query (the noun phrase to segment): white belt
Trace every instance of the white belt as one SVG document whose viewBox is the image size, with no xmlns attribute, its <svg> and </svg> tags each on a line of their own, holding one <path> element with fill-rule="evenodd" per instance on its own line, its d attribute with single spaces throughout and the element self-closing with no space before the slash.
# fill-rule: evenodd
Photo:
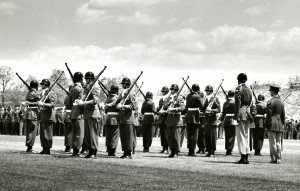
<svg viewBox="0 0 300 191">
<path fill-rule="evenodd" d="M 144 115 L 154 115 L 154 113 L 152 112 L 145 112 Z"/>
<path fill-rule="evenodd" d="M 39 108 L 36 106 L 34 107 L 27 107 L 30 108 Z"/>
<path fill-rule="evenodd" d="M 188 111 L 199 111 L 199 108 L 188 108 Z"/>
<path fill-rule="evenodd" d="M 119 113 L 117 112 L 108 112 L 107 115 L 119 115 Z"/>
<path fill-rule="evenodd" d="M 226 114 L 227 117 L 233 117 L 235 115 L 233 114 Z"/>
<path fill-rule="evenodd" d="M 264 115 L 258 114 L 254 116 L 258 118 L 261 117 L 266 117 Z"/>
<path fill-rule="evenodd" d="M 78 104 L 74 102 L 73 105 L 73 106 Z"/>
<path fill-rule="evenodd" d="M 71 110 L 65 110 L 65 112 L 71 112 Z"/>
</svg>

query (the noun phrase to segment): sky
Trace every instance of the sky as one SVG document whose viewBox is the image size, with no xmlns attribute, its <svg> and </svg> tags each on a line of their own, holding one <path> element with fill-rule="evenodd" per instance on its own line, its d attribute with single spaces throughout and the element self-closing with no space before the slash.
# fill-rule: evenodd
<svg viewBox="0 0 300 191">
<path fill-rule="evenodd" d="M 242 72 L 247 73 L 249 82 L 257 81 L 262 82 L 274 81 L 280 83 L 299 74 L 300 64 L 300 1 L 290 0 L 156 0 L 45 0 L 41 1 L 35 0 L 0 0 L 0 66 L 9 66 L 24 78 L 31 75 L 40 79 L 49 77 L 53 69 L 59 69 L 67 72 L 64 64 L 66 61 L 73 72 L 79 71 L 83 73 L 90 71 L 97 73 L 107 66 L 103 76 L 112 77 L 123 75 L 133 78 L 137 77 L 142 70 L 144 72 L 139 81 L 144 83 L 143 90 L 155 92 L 163 86 L 169 86 L 174 83 L 182 85 L 182 77 L 189 77 L 188 84 L 198 83 L 203 91 L 206 85 L 217 86 L 224 79 L 223 85 L 225 89 L 233 89 L 237 83 L 236 76 Z"/>
</svg>

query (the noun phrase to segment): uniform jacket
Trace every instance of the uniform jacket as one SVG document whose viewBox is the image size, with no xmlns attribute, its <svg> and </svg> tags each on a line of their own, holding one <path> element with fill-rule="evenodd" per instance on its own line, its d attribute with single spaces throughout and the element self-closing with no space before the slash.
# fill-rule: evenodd
<svg viewBox="0 0 300 191">
<path fill-rule="evenodd" d="M 72 104 L 78 99 L 82 99 L 84 91 L 83 87 L 82 87 L 81 83 L 75 83 L 74 87 L 72 87 L 69 93 L 70 98 L 69 103 L 69 105 L 72 105 L 71 115 L 71 119 L 82 119 L 83 117 L 83 106 L 76 105 Z"/>
<path fill-rule="evenodd" d="M 119 110 L 119 124 L 130 124 L 134 125 L 134 119 L 135 121 L 134 115 L 134 111 L 138 109 L 137 103 L 135 99 L 135 96 L 131 94 L 129 94 L 126 101 L 125 101 L 124 105 L 128 105 L 131 107 L 129 108 Z M 121 92 L 121 96 L 120 94 L 118 103 L 119 102 L 122 100 L 123 95 Z"/>
<path fill-rule="evenodd" d="M 64 100 L 65 110 L 63 116 L 63 121 L 66 123 L 70 123 L 71 121 L 71 115 L 72 105 L 70 101 L 70 97 L 71 96 L 67 95 Z"/>
<path fill-rule="evenodd" d="M 267 110 L 266 125 L 267 129 L 273 131 L 279 131 L 277 132 L 284 131 L 284 130 L 283 126 L 285 122 L 285 110 L 284 105 L 279 96 L 275 96 L 272 98 L 267 103 Z"/>
<path fill-rule="evenodd" d="M 222 114 L 220 118 L 221 121 L 223 121 L 223 124 L 224 128 L 228 127 L 233 125 L 232 121 L 234 116 L 225 116 L 228 115 L 234 115 L 235 107 L 235 102 L 234 98 L 229 98 L 225 103 L 224 101 L 223 107 Z"/>
<path fill-rule="evenodd" d="M 39 115 L 39 112 L 37 106 L 38 106 L 37 103 L 41 98 L 40 94 L 38 93 L 36 89 L 31 89 L 26 95 L 25 100 L 29 102 L 29 105 L 26 111 L 25 115 L 25 119 L 30 120 L 37 120 Z M 31 108 L 31 107 L 35 107 L 36 108 Z"/>
<path fill-rule="evenodd" d="M 101 117 L 101 116 L 98 104 L 99 103 L 100 87 L 96 85 L 92 88 L 90 95 L 86 98 L 86 101 L 89 103 L 84 105 L 84 119 L 93 118 L 100 119 Z M 87 89 L 89 89 L 88 87 Z"/>
<path fill-rule="evenodd" d="M 54 108 L 57 101 L 57 97 L 55 93 L 51 90 L 48 94 L 48 95 L 45 101 L 44 100 L 44 104 L 41 108 L 40 106 L 40 122 L 56 122 L 55 113 Z M 48 89 L 44 89 L 46 90 L 41 93 L 44 94 L 49 90 Z"/>
<path fill-rule="evenodd" d="M 257 113 L 257 115 L 265 115 L 266 113 L 266 104 L 263 102 L 259 101 L 256 105 Z M 264 128 L 265 126 L 265 117 L 255 116 L 257 117 L 254 117 L 255 128 Z"/>
<path fill-rule="evenodd" d="M 141 112 L 144 116 L 143 118 L 142 125 L 154 124 L 155 122 L 155 117 L 156 111 L 154 102 L 150 99 L 147 99 L 147 100 L 143 102 L 141 110 Z M 148 113 L 153 113 L 150 115 L 148 115 Z M 146 112 L 146 116 L 145 114 Z"/>
<path fill-rule="evenodd" d="M 209 96 L 208 98 L 207 96 L 204 102 L 204 106 L 202 110 L 203 113 L 205 113 L 204 124 L 205 125 L 213 125 L 217 126 L 217 113 L 220 113 L 221 109 L 220 103 L 218 98 L 216 96 L 214 100 L 213 97 Z M 211 109 L 216 110 L 210 113 L 207 113 L 206 110 L 210 104 L 211 104 Z M 212 105 L 211 103 L 212 102 Z"/>
<path fill-rule="evenodd" d="M 164 113 L 160 113 L 159 116 L 158 120 L 158 124 L 167 124 L 168 113 L 166 112 Z M 158 109 L 158 111 L 162 110 L 162 107 L 171 100 L 171 98 L 170 96 L 168 100 L 167 94 L 165 97 L 164 95 L 164 97 L 160 99 Z"/>
<path fill-rule="evenodd" d="M 119 118 L 119 114 L 112 114 L 115 113 L 119 113 L 119 111 L 116 107 L 116 104 L 119 98 L 120 97 L 116 94 L 111 94 L 111 95 L 107 97 L 107 99 L 105 103 L 106 107 L 105 107 L 106 119 L 106 125 L 118 125 Z M 108 115 L 109 111 L 111 114 Z"/>
<path fill-rule="evenodd" d="M 175 100 L 174 106 L 172 110 L 168 112 L 167 125 L 168 126 L 183 126 L 184 124 L 181 113 L 184 112 L 185 108 L 185 101 L 180 95 L 176 101 Z M 173 99 L 177 96 L 175 95 L 173 95 L 172 98 Z"/>
<path fill-rule="evenodd" d="M 253 121 L 252 114 L 251 116 L 250 110 L 250 106 L 252 102 L 252 93 L 249 87 L 248 87 L 243 83 L 236 88 L 235 95 L 235 107 L 234 118 L 238 121 L 245 121 L 249 119 L 251 120 L 249 121 Z"/>
<path fill-rule="evenodd" d="M 191 93 L 187 95 L 186 100 L 186 110 L 185 123 L 188 124 L 200 124 L 200 112 L 202 111 L 203 107 L 202 101 L 200 96 L 196 93 L 195 92 L 191 92 Z M 198 110 L 193 110 L 193 109 L 197 109 Z M 190 107 L 190 111 L 189 109 Z"/>
</svg>

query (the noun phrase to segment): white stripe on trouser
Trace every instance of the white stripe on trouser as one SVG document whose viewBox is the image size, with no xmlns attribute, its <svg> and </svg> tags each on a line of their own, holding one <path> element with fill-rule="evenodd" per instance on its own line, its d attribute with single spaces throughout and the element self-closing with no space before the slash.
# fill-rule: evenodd
<svg viewBox="0 0 300 191">
<path fill-rule="evenodd" d="M 236 127 L 236 133 L 237 141 L 239 152 L 239 153 L 244 155 L 249 154 L 250 154 L 249 143 L 249 139 L 250 121 L 248 120 L 246 121 L 239 121 L 239 123 Z"/>
<path fill-rule="evenodd" d="M 278 161 L 276 160 L 281 159 L 281 138 L 282 132 L 270 131 L 268 131 L 269 142 L 270 152 L 271 160 L 274 161 Z"/>
</svg>

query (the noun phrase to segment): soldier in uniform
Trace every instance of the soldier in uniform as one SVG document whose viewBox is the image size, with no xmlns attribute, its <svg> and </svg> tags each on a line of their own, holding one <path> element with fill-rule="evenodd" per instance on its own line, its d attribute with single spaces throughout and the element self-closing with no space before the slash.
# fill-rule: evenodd
<svg viewBox="0 0 300 191">
<path fill-rule="evenodd" d="M 19 134 L 20 136 L 24 135 L 24 110 L 23 106 L 21 107 L 20 108 L 20 109 L 18 113 L 19 121 Z"/>
<path fill-rule="evenodd" d="M 201 109 L 200 114 L 200 126 L 198 132 L 198 138 L 197 145 L 199 149 L 197 152 L 198 153 L 205 154 L 205 150 L 206 146 L 205 137 L 204 120 L 205 116 L 203 112 L 202 111 Z M 202 105 L 203 105 L 205 100 L 204 97 L 204 93 L 201 91 L 198 92 L 198 93 L 201 98 Z"/>
<path fill-rule="evenodd" d="M 19 105 L 15 105 L 15 108 L 13 112 L 13 117 L 14 121 L 13 119 L 14 125 L 14 133 L 12 134 L 16 135 L 20 135 L 20 119 L 19 117 L 20 107 Z"/>
<path fill-rule="evenodd" d="M 38 105 L 40 109 L 40 135 L 41 145 L 44 149 L 39 153 L 41 154 L 45 154 L 50 155 L 50 149 L 52 148 L 53 138 L 53 128 L 55 124 L 55 114 L 54 110 L 57 99 L 56 95 L 52 90 L 49 92 L 50 83 L 48 79 L 43 79 L 41 83 L 40 84 L 42 88 L 42 96 L 43 101 L 38 101 Z M 46 96 L 47 92 L 49 94 Z"/>
<path fill-rule="evenodd" d="M 253 130 L 253 147 L 255 150 L 254 156 L 255 155 L 261 155 L 261 150 L 263 146 L 264 139 L 265 125 L 265 124 L 266 104 L 264 102 L 265 98 L 263 95 L 259 94 L 258 97 L 258 103 L 256 103 L 257 115 L 255 115 L 254 119 L 255 127 Z"/>
<path fill-rule="evenodd" d="M 241 153 L 241 159 L 236 163 L 239 164 L 249 164 L 248 157 L 250 153 L 249 142 L 249 132 L 250 124 L 251 120 L 253 120 L 251 115 L 250 112 L 250 106 L 252 102 L 252 93 L 249 87 L 247 87 L 245 83 L 247 80 L 247 75 L 244 73 L 240 73 L 237 78 L 238 82 L 238 87 L 236 88 L 235 95 L 235 113 L 234 118 L 238 124 L 236 127 L 236 132 L 237 142 L 239 150 L 240 155 Z"/>
<path fill-rule="evenodd" d="M 64 126 L 65 148 L 65 152 L 70 152 L 72 147 L 72 131 L 71 120 L 71 116 L 72 104 L 70 102 L 70 95 L 67 95 L 64 100 L 65 110 L 64 108 L 63 118 Z M 69 92 L 70 92 L 73 86 L 69 86 Z"/>
<path fill-rule="evenodd" d="M 37 128 L 38 124 L 37 119 L 38 121 L 38 101 L 40 100 L 40 96 L 38 92 L 38 83 L 36 80 L 32 80 L 30 83 L 30 88 L 31 88 L 27 94 L 25 100 L 26 100 L 25 105 L 27 105 L 28 106 L 25 114 L 25 120 L 26 144 L 27 148 L 26 152 L 30 153 L 34 153 L 33 152 L 32 148 L 35 142 L 36 137 L 37 133 Z"/>
<path fill-rule="evenodd" d="M 228 99 L 223 105 L 222 115 L 221 115 L 220 119 L 223 123 L 223 125 L 225 132 L 225 143 L 226 155 L 232 155 L 232 151 L 234 147 L 235 139 L 235 125 L 233 122 L 234 113 L 235 105 L 234 95 L 234 91 L 230 90 L 228 92 Z"/>
<path fill-rule="evenodd" d="M 146 95 L 146 100 L 143 102 L 141 110 L 141 113 L 144 115 L 142 123 L 143 133 L 143 148 L 144 146 L 143 152 L 149 152 L 149 149 L 152 143 L 154 130 L 154 125 L 155 121 L 154 116 L 157 112 L 156 111 L 154 102 L 152 101 L 153 97 L 153 93 L 151 92 L 147 92 Z"/>
<path fill-rule="evenodd" d="M 180 143 L 181 129 L 183 125 L 183 121 L 182 118 L 181 113 L 185 108 L 184 100 L 183 97 L 178 96 L 178 100 L 174 100 L 177 95 L 179 88 L 177 84 L 172 84 L 170 88 L 171 94 L 171 100 L 168 105 L 167 104 L 165 108 L 162 109 L 166 110 L 167 108 L 168 112 L 167 125 L 168 142 L 171 152 L 171 154 L 167 157 L 172 158 L 176 158 L 178 157 L 178 153 L 180 150 Z"/>
<path fill-rule="evenodd" d="M 8 106 L 6 114 L 7 131 L 7 134 L 12 135 L 13 135 L 14 128 L 13 125 L 13 113 L 10 106 Z"/>
<path fill-rule="evenodd" d="M 72 156 L 76 157 L 80 156 L 79 151 L 82 146 L 83 142 L 84 134 L 84 124 L 83 111 L 83 107 L 76 104 L 76 100 L 82 99 L 84 91 L 84 89 L 82 85 L 83 81 L 83 74 L 80 72 L 76 72 L 73 77 L 74 85 L 71 89 L 69 93 L 69 97 L 70 97 L 68 106 L 70 107 L 72 106 L 71 114 L 70 119 L 71 117 L 71 129 L 72 127 L 71 136 L 71 140 L 73 151 L 73 152 Z"/>
<path fill-rule="evenodd" d="M 108 151 L 108 156 L 112 156 L 113 157 L 117 155 L 115 153 L 117 148 L 119 137 L 119 112 L 117 108 L 116 109 L 116 104 L 119 98 L 118 93 L 120 88 L 116 85 L 111 85 L 110 90 L 110 94 L 105 103 L 106 122 L 105 127 L 106 127 L 105 131 L 107 151 Z"/>
<path fill-rule="evenodd" d="M 220 107 L 219 99 L 216 97 L 214 98 L 212 92 L 213 94 L 213 88 L 211 85 L 207 85 L 205 89 L 206 94 L 206 98 L 204 102 L 204 106 L 202 110 L 205 114 L 204 122 L 205 130 L 205 138 L 206 146 L 208 153 L 205 157 L 214 157 L 215 155 L 216 146 L 217 140 L 217 113 L 220 113 L 221 108 Z"/>
<path fill-rule="evenodd" d="M 191 93 L 187 95 L 186 102 L 186 121 L 185 121 L 187 125 L 187 146 L 189 150 L 188 155 L 191 156 L 196 156 L 195 153 L 196 144 L 198 140 L 198 132 L 201 124 L 200 123 L 200 111 L 202 111 L 203 105 L 201 99 L 201 98 L 198 93 L 200 90 L 200 88 L 198 84 L 193 84 L 192 87 L 192 91 Z"/>
<path fill-rule="evenodd" d="M 271 162 L 269 163 L 277 163 L 277 164 L 281 163 L 281 149 L 282 139 L 283 129 L 283 125 L 285 122 L 285 110 L 284 105 L 278 94 L 280 87 L 275 85 L 270 85 L 270 90 L 269 90 L 272 97 L 267 103 L 267 111 L 266 122 L 266 126 L 269 131 L 268 133 L 270 150 Z"/>
<path fill-rule="evenodd" d="M 117 105 L 117 109 L 119 109 L 119 126 L 120 136 L 123 154 L 120 158 L 126 159 L 124 158 L 131 159 L 132 157 L 131 153 L 132 155 L 133 146 L 134 132 L 133 134 L 134 116 L 134 111 L 136 111 L 138 107 L 137 108 L 137 104 L 133 95 L 129 94 L 123 106 L 120 102 Z M 119 98 L 119 101 L 123 99 L 128 88 L 130 87 L 131 83 L 130 79 L 126 77 L 125 76 L 122 80 L 121 84 L 123 89 Z"/>
<path fill-rule="evenodd" d="M 159 115 L 158 121 L 158 125 L 160 129 L 160 136 L 162 149 L 161 153 L 165 153 L 168 154 L 168 148 L 167 131 L 167 119 L 168 113 L 166 112 L 160 112 Z M 164 104 L 168 102 L 170 100 L 165 100 L 167 99 L 167 95 L 169 92 L 169 88 L 165 86 L 164 86 L 161 91 L 163 96 L 160 100 L 159 103 L 158 111 L 161 111 Z"/>
<path fill-rule="evenodd" d="M 100 129 L 100 124 L 99 122 L 101 117 L 99 107 L 98 107 L 100 91 L 100 87 L 96 84 L 92 87 L 90 87 L 95 79 L 94 74 L 91 72 L 87 72 L 85 75 L 86 84 L 87 86 L 87 90 L 91 88 L 90 93 L 86 91 L 85 100 L 86 101 L 80 100 L 76 101 L 79 106 L 84 106 L 84 143 L 89 151 L 85 158 L 96 158 L 96 156 L 98 149 L 98 137 Z"/>
</svg>

